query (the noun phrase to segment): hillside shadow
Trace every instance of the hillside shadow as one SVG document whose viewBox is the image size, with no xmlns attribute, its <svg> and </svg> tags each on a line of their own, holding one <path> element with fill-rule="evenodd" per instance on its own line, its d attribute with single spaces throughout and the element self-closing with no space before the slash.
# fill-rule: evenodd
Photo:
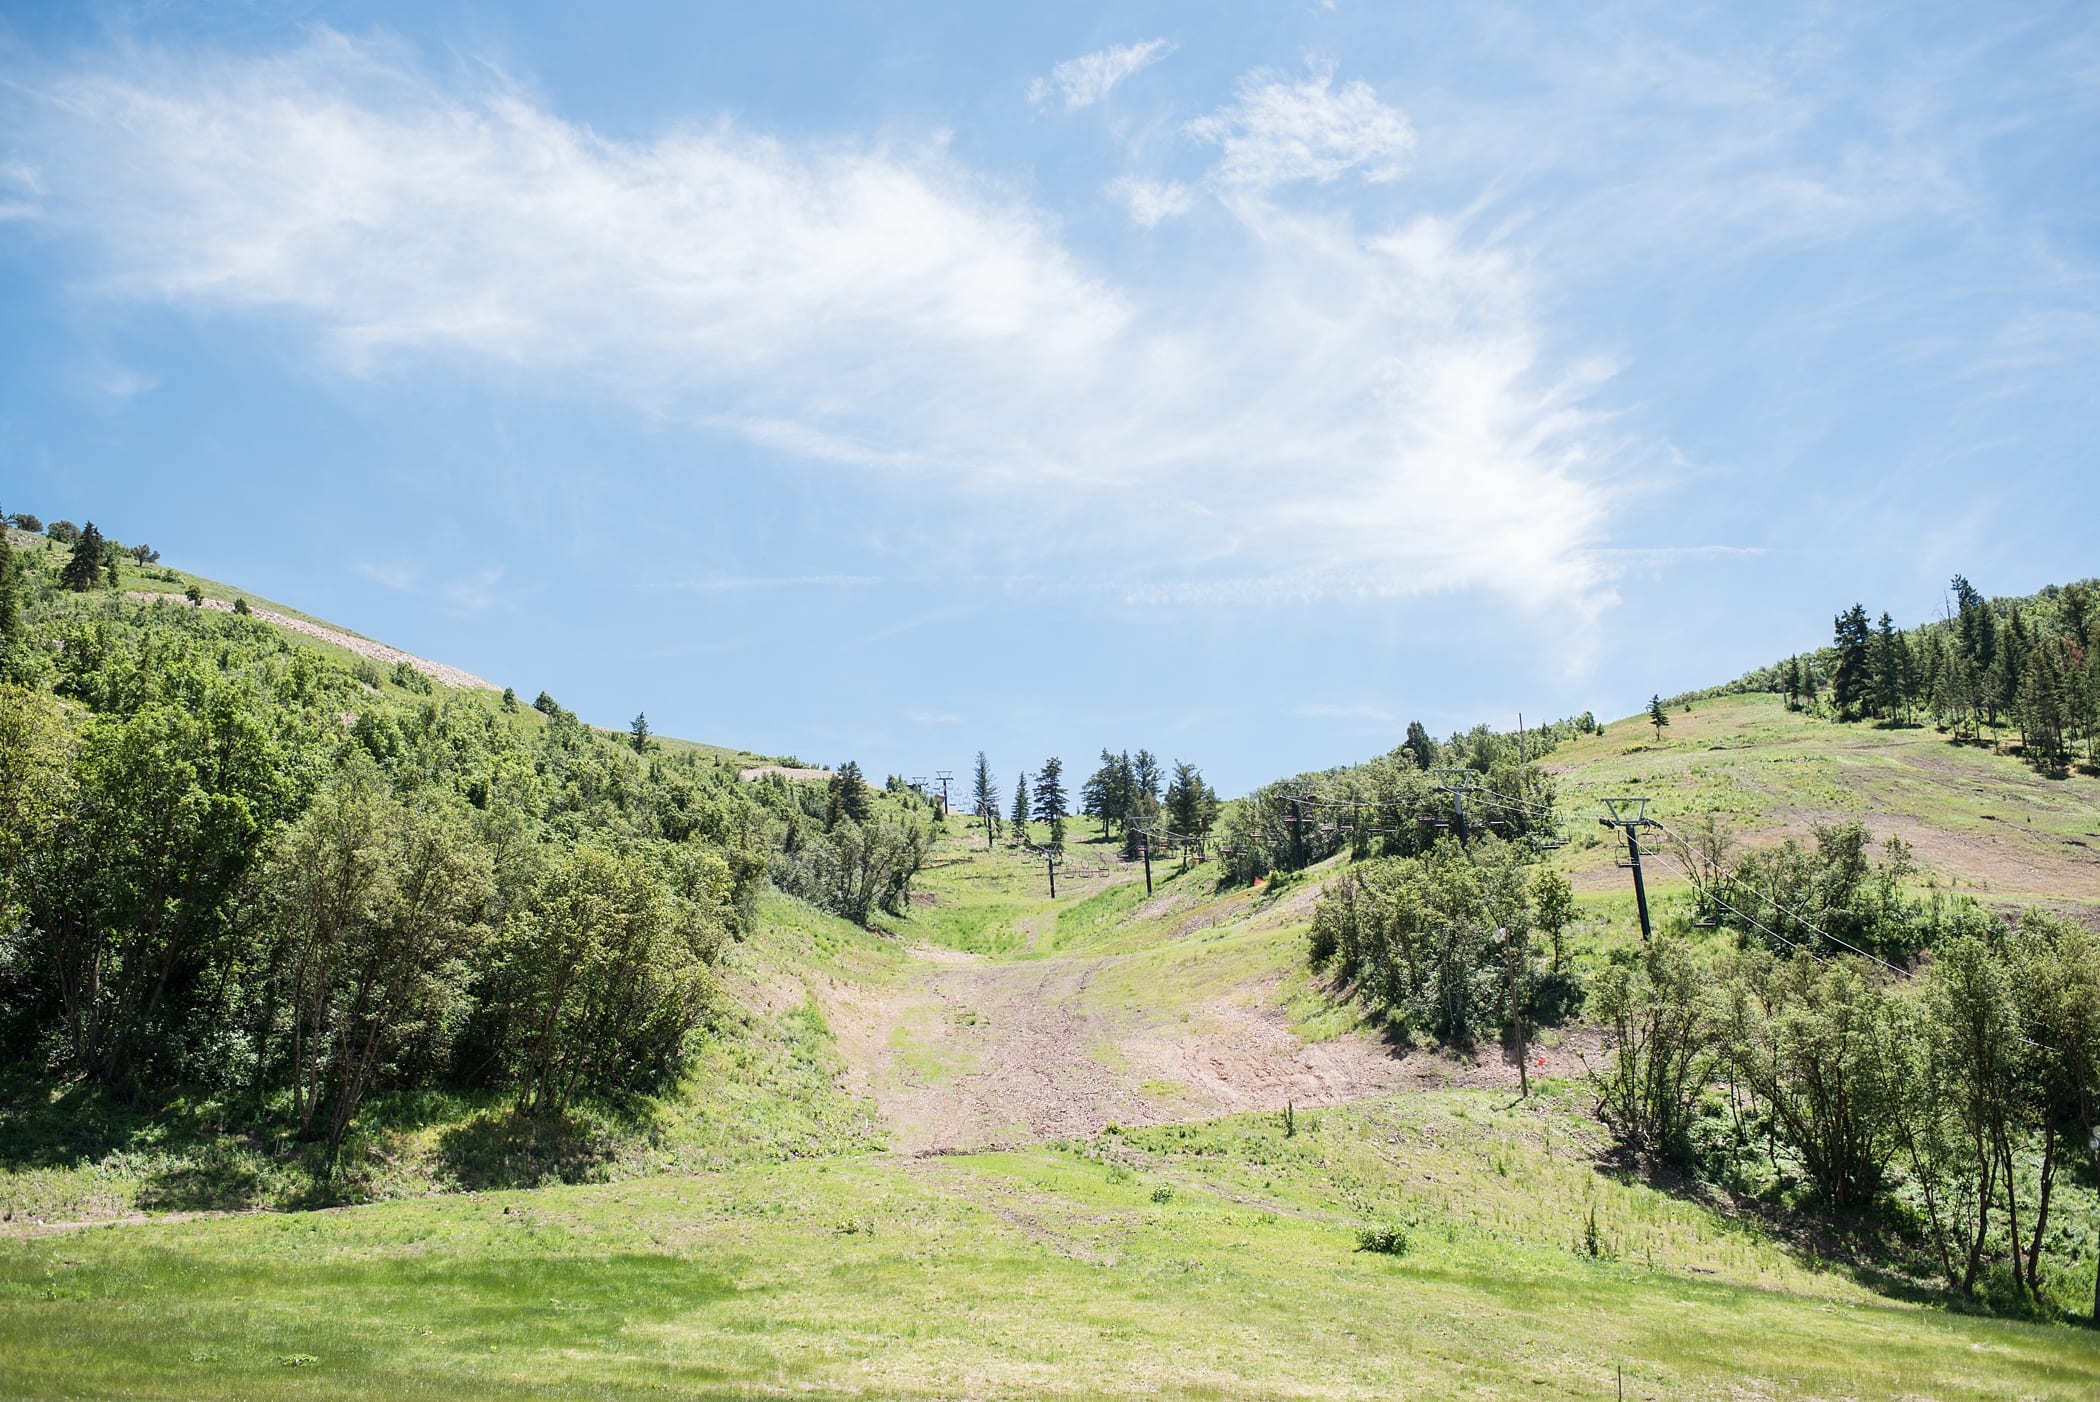
<svg viewBox="0 0 2100 1402">
<path fill-rule="evenodd" d="M 1954 1306 L 1963 1302 L 1938 1283 L 1928 1244 L 1883 1209 L 1837 1210 L 1810 1204 L 1785 1204 L 1693 1176 L 1674 1166 L 1617 1148 L 1598 1155 L 1598 1171 L 1623 1184 L 1641 1184 L 1672 1198 L 1713 1212 L 1748 1234 L 1778 1246 L 1793 1262 L 1806 1268 L 1835 1269 L 1878 1295 L 1910 1303 Z"/>
<path fill-rule="evenodd" d="M 438 1143 L 438 1159 L 464 1190 L 538 1187 L 551 1182 L 574 1183 L 593 1181 L 617 1153 L 618 1140 L 606 1127 L 581 1120 L 572 1115 L 532 1117 L 509 1110 L 483 1112 L 441 1134 Z"/>
</svg>

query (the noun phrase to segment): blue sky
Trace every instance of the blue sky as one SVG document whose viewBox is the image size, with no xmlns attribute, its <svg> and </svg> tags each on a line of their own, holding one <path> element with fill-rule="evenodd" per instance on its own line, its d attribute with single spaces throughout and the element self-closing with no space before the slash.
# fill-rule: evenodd
<svg viewBox="0 0 2100 1402">
<path fill-rule="evenodd" d="M 1920 622 L 1956 570 L 1997 594 L 2093 574 L 2100 404 L 2100 25 L 2091 6 L 1371 6 L 1338 2 L 1237 7 L 569 6 L 519 4 L 23 6 L 0 10 L 0 503 L 159 545 L 170 559 L 619 725 L 644 707 L 660 731 L 892 772 L 960 771 L 982 747 L 1000 773 L 1137 745 L 1200 763 L 1224 791 L 1385 750 L 1415 716 L 1437 730 L 1594 710 L 1607 717 L 1827 639 L 1830 615 L 1854 600 Z"/>
</svg>

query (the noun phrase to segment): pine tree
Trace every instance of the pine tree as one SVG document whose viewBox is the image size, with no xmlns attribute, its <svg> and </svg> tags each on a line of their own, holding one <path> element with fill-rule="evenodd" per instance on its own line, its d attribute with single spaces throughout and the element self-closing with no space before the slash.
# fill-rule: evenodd
<svg viewBox="0 0 2100 1402">
<path fill-rule="evenodd" d="M 1434 766 L 1437 760 L 1437 745 L 1419 721 L 1410 721 L 1401 747 L 1413 758 L 1417 768 L 1426 771 Z"/>
<path fill-rule="evenodd" d="M 1801 670 L 1799 656 L 1790 657 L 1782 671 L 1782 688 L 1786 710 L 1791 711 L 1798 709 L 1798 704 L 1801 693 Z"/>
<path fill-rule="evenodd" d="M 1658 694 L 1653 694 L 1646 712 L 1654 729 L 1656 737 L 1659 741 L 1661 730 L 1671 725 L 1668 715 Z"/>
<path fill-rule="evenodd" d="M 651 733 L 645 712 L 638 714 L 631 723 L 629 730 L 631 747 L 639 754 L 646 753 Z"/>
<path fill-rule="evenodd" d="M 90 520 L 73 542 L 73 551 L 61 574 L 61 580 L 65 587 L 74 592 L 87 592 L 102 583 L 104 566 L 104 539 L 94 523 Z"/>
<path fill-rule="evenodd" d="M 12 545 L 7 536 L 4 517 L 0 517 L 0 654 L 5 654 L 19 639 L 19 583 L 13 557 Z"/>
<path fill-rule="evenodd" d="M 1906 678 L 1909 670 L 1906 644 L 1894 627 L 1891 615 L 1885 610 L 1880 616 L 1869 644 L 1871 687 L 1873 708 L 1884 720 L 1895 721 L 1906 697 Z"/>
<path fill-rule="evenodd" d="M 1080 815 L 1100 821 L 1103 839 L 1108 836 L 1112 819 L 1113 757 L 1105 749 L 1101 756 L 1103 764 L 1084 781 L 1081 791 Z"/>
<path fill-rule="evenodd" d="M 1199 849 L 1207 835 L 1219 806 L 1215 794 L 1206 783 L 1197 767 L 1177 760 L 1173 768 L 1173 776 L 1166 790 L 1165 807 L 1172 828 L 1178 838 L 1196 843 Z"/>
<path fill-rule="evenodd" d="M 1148 822 L 1157 816 L 1162 788 L 1163 775 L 1159 762 L 1148 750 L 1140 749 L 1132 762 L 1132 788 L 1131 811 L 1138 819 Z"/>
<path fill-rule="evenodd" d="M 871 812 L 871 799 L 859 765 L 849 759 L 832 776 L 828 786 L 827 823 L 834 828 L 842 817 L 858 823 L 866 822 Z"/>
<path fill-rule="evenodd" d="M 1027 843 L 1029 837 L 1028 825 L 1031 811 L 1027 779 L 1024 773 L 1016 778 L 1011 817 L 1015 844 Z"/>
<path fill-rule="evenodd" d="M 1837 665 L 1832 677 L 1832 701 L 1840 719 L 1850 718 L 1854 709 L 1867 701 L 1871 683 L 1870 654 L 1871 629 L 1863 606 L 1856 604 L 1834 620 L 1834 643 L 1838 654 Z"/>
<path fill-rule="evenodd" d="M 985 752 L 978 751 L 973 778 L 973 814 L 983 821 L 989 851 L 993 847 L 998 816 L 999 793 Z"/>
<path fill-rule="evenodd" d="M 1062 768 L 1060 759 L 1053 757 L 1046 761 L 1036 780 L 1033 798 L 1033 815 L 1039 821 L 1048 823 L 1050 828 L 1050 845 L 1054 848 L 1062 848 L 1066 821 L 1070 815 L 1067 805 L 1067 795 L 1061 780 Z"/>
</svg>

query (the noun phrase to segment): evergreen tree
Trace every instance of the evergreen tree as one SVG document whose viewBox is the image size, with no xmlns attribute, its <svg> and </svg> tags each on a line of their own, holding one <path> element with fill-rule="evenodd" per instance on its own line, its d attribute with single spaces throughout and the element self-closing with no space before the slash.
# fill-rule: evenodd
<svg viewBox="0 0 2100 1402">
<path fill-rule="evenodd" d="M 1654 729 L 1656 737 L 1659 741 L 1661 729 L 1668 727 L 1671 722 L 1658 694 L 1652 694 L 1647 711 L 1647 715 Z"/>
<path fill-rule="evenodd" d="M 79 533 L 73 544 L 73 551 L 62 572 L 61 579 L 66 588 L 75 592 L 86 592 L 98 586 L 103 581 L 104 559 L 104 538 L 91 520 Z"/>
<path fill-rule="evenodd" d="M 1113 817 L 1114 757 L 1105 749 L 1101 755 L 1102 765 L 1090 775 L 1082 785 L 1080 815 L 1100 821 L 1104 840 L 1108 835 Z"/>
<path fill-rule="evenodd" d="M 1996 655 L 1987 676 L 1985 698 L 1991 724 L 1996 728 L 2000 713 L 2016 713 L 2020 703 L 2020 691 L 2032 648 L 2031 637 L 2020 610 L 2013 609 L 1997 639 Z"/>
<path fill-rule="evenodd" d="M 1855 709 L 1866 703 L 1872 679 L 1869 658 L 1871 630 L 1864 608 L 1857 603 L 1834 620 L 1834 642 L 1838 655 L 1836 667 L 1832 679 L 1832 701 L 1840 719 L 1850 718 Z"/>
<path fill-rule="evenodd" d="M 1062 848 L 1066 821 L 1070 815 L 1067 803 L 1067 795 L 1061 780 L 1062 768 L 1060 759 L 1053 757 L 1046 761 L 1036 780 L 1033 798 L 1033 815 L 1037 820 L 1050 824 L 1050 846 Z"/>
<path fill-rule="evenodd" d="M 866 822 L 872 811 L 872 802 L 869 791 L 857 762 L 848 760 L 834 773 L 828 784 L 827 825 L 833 827 L 843 818 L 859 823 Z"/>
<path fill-rule="evenodd" d="M 4 654 L 19 640 L 19 583 L 14 562 L 12 547 L 3 524 L 0 524 L 0 654 Z"/>
<path fill-rule="evenodd" d="M 1407 727 L 1406 737 L 1400 748 L 1407 752 L 1414 760 L 1417 768 L 1426 771 L 1435 765 L 1437 758 L 1437 745 L 1419 721 L 1410 721 Z"/>
<path fill-rule="evenodd" d="M 1158 760 L 1148 750 L 1140 749 L 1131 764 L 1132 785 L 1130 811 L 1137 820 L 1148 822 L 1157 816 L 1164 775 Z"/>
<path fill-rule="evenodd" d="M 2045 769 L 2058 768 L 2068 757 L 2065 736 L 2069 710 L 2062 645 L 2045 642 L 2034 649 L 2020 685 L 2019 707 L 2024 749 L 2032 762 Z"/>
<path fill-rule="evenodd" d="M 1030 799 L 1026 774 L 1017 775 L 1011 813 L 1014 841 L 1017 845 L 1029 841 L 1028 824 L 1031 812 Z"/>
<path fill-rule="evenodd" d="M 973 778 L 973 812 L 984 824 L 988 850 L 993 846 L 998 815 L 999 793 L 985 752 L 978 751 Z"/>
<path fill-rule="evenodd" d="M 1786 709 L 1792 711 L 1797 709 L 1801 693 L 1801 669 L 1799 656 L 1795 655 L 1789 659 L 1782 671 L 1782 688 Z"/>
<path fill-rule="evenodd" d="M 1895 721 L 1907 697 L 1907 679 L 1910 670 L 1907 643 L 1895 628 L 1890 614 L 1884 610 L 1869 643 L 1869 666 L 1871 681 L 1872 707 L 1883 719 Z"/>
<path fill-rule="evenodd" d="M 1219 806 L 1215 793 L 1206 783 L 1197 767 L 1177 760 L 1165 796 L 1165 809 L 1175 834 L 1185 841 L 1192 841 L 1200 847 L 1215 819 Z"/>
<path fill-rule="evenodd" d="M 650 731 L 645 712 L 638 714 L 630 724 L 629 732 L 631 746 L 637 754 L 645 753 L 649 744 Z"/>
</svg>

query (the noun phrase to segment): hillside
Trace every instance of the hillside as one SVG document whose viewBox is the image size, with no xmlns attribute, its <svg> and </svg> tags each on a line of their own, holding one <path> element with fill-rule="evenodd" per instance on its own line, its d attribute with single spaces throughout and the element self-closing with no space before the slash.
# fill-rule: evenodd
<svg viewBox="0 0 2100 1402">
<path fill-rule="evenodd" d="M 282 1116 L 208 1084 L 125 1092 L 22 1060 L 0 1100 L 0 1393 L 584 1395 L 1043 1395 L 1379 1397 L 1399 1393 L 1730 1398 L 2090 1396 L 2100 1385 L 2100 1343 L 2051 1308 L 1992 1298 L 1998 1317 L 1955 1310 L 1901 1213 L 1824 1213 L 1788 1174 L 1699 1177 L 1627 1155 L 1599 1121 L 1590 1074 L 1609 1058 L 1604 1031 L 1577 1015 L 1530 1029 L 1528 1099 L 1509 1040 L 1442 1046 L 1306 957 L 1322 896 L 1378 864 L 1342 853 L 1251 883 L 1163 850 L 1152 871 L 1074 832 L 1050 896 L 1039 827 L 995 842 L 894 790 L 870 794 L 861 832 L 922 823 L 925 846 L 905 899 L 847 921 L 776 889 L 755 894 L 710 954 L 707 1007 L 668 1078 L 578 1097 L 555 1116 L 522 1115 L 513 1086 L 402 1079 L 373 1091 L 326 1178 Z M 312 688 L 305 711 L 260 712 L 342 756 L 345 695 L 402 728 L 391 772 L 434 804 L 495 790 L 484 774 L 540 772 L 532 803 L 543 845 L 695 846 L 814 893 L 831 785 L 736 781 L 743 752 L 665 742 L 645 755 L 569 716 L 394 674 L 321 621 L 269 606 L 307 627 L 104 594 L 45 597 L 33 626 L 71 640 L 60 713 L 86 731 L 124 713 L 130 655 L 203 658 L 268 695 Z M 1834 723 L 1750 694 L 1695 702 L 1660 734 L 1631 718 L 1563 743 L 1548 758 L 1569 843 L 1551 853 L 1579 893 L 1568 970 L 1588 985 L 1629 960 L 1633 938 L 1624 875 L 1592 817 L 1599 797 L 1640 792 L 1671 823 L 1718 811 L 1752 851 L 1844 817 L 1914 844 L 1919 877 L 1992 902 L 2100 908 L 2093 776 L 2042 777 L 2010 756 L 1922 729 Z M 2100 1200 L 2081 1172 L 2058 1175 L 2046 1284 L 2057 1302 L 2092 1291 Z M 1689 886 L 1657 861 L 1658 901 L 1672 927 L 1686 924 Z M 1686 931 L 1703 958 L 1729 957 L 1729 931 Z M 180 593 L 194 578 L 155 569 L 152 592 Z M 301 651 L 338 669 L 315 678 L 294 663 Z"/>
<path fill-rule="evenodd" d="M 1556 777 L 1570 844 L 1560 858 L 1581 891 L 1623 888 L 1627 877 L 1614 866 L 1617 849 L 1595 823 L 1604 796 L 1646 795 L 1658 817 L 1677 822 L 1710 812 L 1725 818 L 1752 847 L 1807 833 L 1818 823 L 1862 820 L 1878 838 L 1901 837 L 1931 876 L 1999 902 L 2036 900 L 2100 908 L 2100 778 L 2084 771 L 2049 777 L 1986 745 L 1959 742 L 1928 725 L 1889 729 L 1870 722 L 1844 723 L 1786 708 L 1777 694 L 1755 693 L 1697 701 L 1674 713 L 1660 734 L 1637 716 L 1556 748 L 1543 767 Z M 1668 860 L 1656 864 L 1662 881 L 1683 881 L 1682 872 Z"/>
</svg>

